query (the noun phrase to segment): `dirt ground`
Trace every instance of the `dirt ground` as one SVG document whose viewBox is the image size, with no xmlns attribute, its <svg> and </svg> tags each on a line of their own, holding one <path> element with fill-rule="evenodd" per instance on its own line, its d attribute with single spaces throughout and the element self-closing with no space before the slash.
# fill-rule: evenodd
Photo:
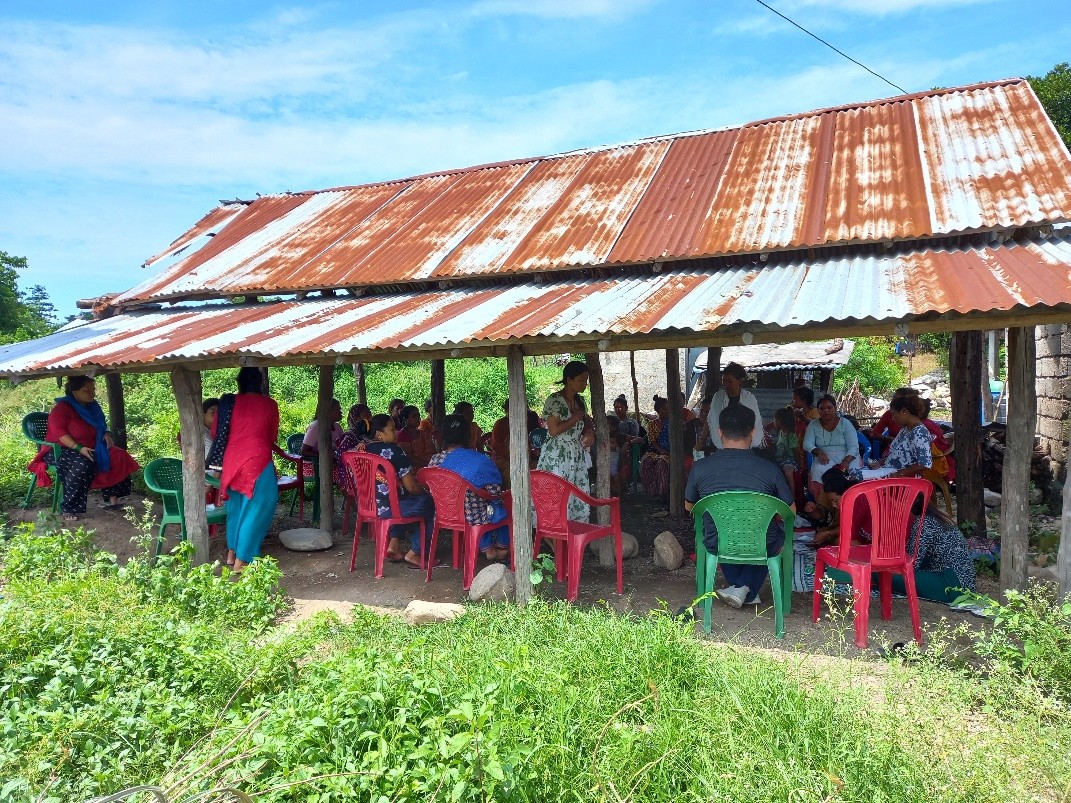
<svg viewBox="0 0 1071 803">
<path fill-rule="evenodd" d="M 432 583 L 425 583 L 423 573 L 389 562 L 380 581 L 373 578 L 371 539 L 361 537 L 355 572 L 348 571 L 353 531 L 342 534 L 339 514 L 332 549 L 315 553 L 295 553 L 283 547 L 276 535 L 282 530 L 309 525 L 309 505 L 304 521 L 287 515 L 282 504 L 262 552 L 277 559 L 283 572 L 283 586 L 294 605 L 287 619 L 303 618 L 325 609 L 345 616 L 355 603 L 397 613 L 414 599 L 447 602 L 464 602 L 460 572 L 449 567 L 449 537 L 440 538 L 439 556 L 448 563 L 434 571 Z M 694 543 L 690 518 L 670 519 L 663 504 L 645 497 L 626 497 L 622 506 L 623 527 L 640 541 L 640 555 L 624 562 L 624 595 L 616 595 L 614 569 L 601 567 L 590 553 L 585 559 L 577 605 L 606 605 L 616 612 L 639 615 L 663 609 L 675 614 L 694 599 L 695 567 L 689 558 L 676 572 L 655 567 L 652 542 L 657 534 L 669 529 L 685 544 Z M 773 613 L 768 583 L 762 594 L 765 605 L 735 610 L 714 601 L 712 639 L 758 647 L 840 654 L 851 647 L 851 616 L 832 622 L 826 614 L 818 624 L 811 622 L 811 593 L 793 593 L 791 612 L 786 619 L 786 637 L 782 642 L 773 637 Z M 135 526 L 121 513 L 90 508 L 83 524 L 94 531 L 98 546 L 125 558 L 134 553 Z M 911 624 L 906 600 L 894 599 L 892 620 L 881 621 L 876 598 L 871 607 L 870 646 L 911 641 Z M 982 621 L 966 613 L 954 612 L 944 605 L 921 600 L 923 633 L 943 618 L 980 625 Z M 552 583 L 539 586 L 536 593 L 552 599 L 564 596 L 564 584 Z M 226 547 L 222 532 L 210 542 L 211 559 L 222 561 Z M 11 521 L 34 520 L 39 510 L 10 509 L 6 514 Z M 172 547 L 177 539 L 177 527 L 170 527 L 166 547 Z M 132 496 L 131 504 L 141 515 L 144 499 Z"/>
</svg>

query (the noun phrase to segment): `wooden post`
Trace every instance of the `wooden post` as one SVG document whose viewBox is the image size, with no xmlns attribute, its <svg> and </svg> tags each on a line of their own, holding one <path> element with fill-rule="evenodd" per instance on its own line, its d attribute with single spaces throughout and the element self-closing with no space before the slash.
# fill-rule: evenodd
<svg viewBox="0 0 1071 803">
<path fill-rule="evenodd" d="M 205 459 L 203 434 L 202 399 L 202 386 L 200 372 L 178 367 L 169 373 L 180 417 L 180 443 L 183 471 L 183 489 L 184 513 L 187 537 L 194 547 L 194 565 L 200 565 L 209 561 L 209 533 L 205 502 Z"/>
<path fill-rule="evenodd" d="M 707 352 L 707 362 L 706 377 L 703 398 L 711 398 L 721 387 L 721 367 L 722 347 L 708 347 Z"/>
<path fill-rule="evenodd" d="M 999 372 L 999 365 L 998 330 L 989 330 L 987 333 L 987 357 L 988 379 L 997 379 Z"/>
<path fill-rule="evenodd" d="M 971 523 L 973 536 L 986 536 L 985 508 L 983 503 L 981 453 L 982 446 L 980 393 L 983 338 L 980 331 L 954 332 L 950 348 L 950 374 L 952 415 L 955 437 L 957 517 L 959 524 Z"/>
<path fill-rule="evenodd" d="M 127 449 L 127 439 L 124 392 L 120 373 L 109 373 L 105 375 L 108 406 L 108 422 L 110 431 L 117 446 Z"/>
<path fill-rule="evenodd" d="M 265 366 L 260 369 L 262 376 L 262 394 L 270 396 L 270 378 L 269 367 Z"/>
<path fill-rule="evenodd" d="M 679 349 L 666 349 L 667 395 L 669 407 L 669 513 L 674 516 L 683 515 L 684 476 L 683 471 L 683 424 L 682 409 L 683 405 L 680 380 Z"/>
<path fill-rule="evenodd" d="M 508 417 L 510 430 L 510 476 L 512 500 L 512 525 L 514 557 L 516 572 L 516 600 L 518 605 L 524 606 L 531 600 L 533 589 L 530 576 L 533 557 L 531 490 L 529 473 L 527 419 L 528 404 L 522 351 L 519 346 L 509 346 L 507 354 L 509 405 Z"/>
<path fill-rule="evenodd" d="M 353 363 L 353 372 L 356 386 L 357 398 L 357 403 L 367 405 L 367 398 L 366 375 L 365 367 L 363 363 Z"/>
<path fill-rule="evenodd" d="M 1029 494 L 1030 472 L 1036 426 L 1037 406 L 1035 382 L 1036 348 L 1034 327 L 1014 327 L 1009 329 L 1006 349 L 1008 364 L 1008 419 L 1002 476 L 1001 513 L 1001 590 L 1025 590 L 1028 578 Z"/>
<path fill-rule="evenodd" d="M 634 400 L 633 415 L 642 433 L 646 433 L 647 429 L 640 410 L 638 384 L 635 357 L 635 351 L 629 351 L 630 371 Z M 635 451 L 641 447 L 634 445 L 629 445 L 628 459 L 632 465 L 631 478 L 631 492 L 635 495 L 639 486 L 638 458 L 634 458 Z"/>
<path fill-rule="evenodd" d="M 319 370 L 318 399 L 317 406 L 319 465 L 319 511 L 320 517 L 319 528 L 330 535 L 333 531 L 334 500 L 332 474 L 334 455 L 332 436 L 333 424 L 331 420 L 332 402 L 334 390 L 333 365 L 320 365 Z"/>
<path fill-rule="evenodd" d="M 607 499 L 610 495 L 610 470 L 609 459 L 610 443 L 603 373 L 599 352 L 585 354 L 585 360 L 588 371 L 591 402 L 591 414 L 594 420 L 595 440 L 595 469 L 596 483 L 594 496 Z M 598 507 L 596 511 L 597 523 L 603 525 L 610 524 L 610 511 L 608 507 Z"/>
<path fill-rule="evenodd" d="M 1059 583 L 1059 595 L 1062 601 L 1068 599 L 1071 594 L 1071 472 L 1067 472 L 1065 467 L 1065 477 L 1062 494 L 1061 534 L 1057 560 L 1057 575 Z M 1067 455 L 1071 456 L 1071 436 L 1069 436 L 1068 449 Z"/>
<path fill-rule="evenodd" d="M 431 360 L 431 385 L 432 417 L 435 435 L 437 439 L 446 413 L 445 386 L 445 360 Z M 527 409 L 526 407 L 523 420 L 527 421 Z M 527 457 L 525 463 L 527 466 Z"/>
</svg>

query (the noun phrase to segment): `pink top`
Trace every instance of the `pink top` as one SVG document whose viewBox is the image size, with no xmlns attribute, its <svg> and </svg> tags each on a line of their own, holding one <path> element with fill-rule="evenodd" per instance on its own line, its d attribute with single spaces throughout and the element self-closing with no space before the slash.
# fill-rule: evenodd
<svg viewBox="0 0 1071 803">
<path fill-rule="evenodd" d="M 254 486 L 258 477 L 272 461 L 272 447 L 278 438 L 279 426 L 279 415 L 277 403 L 268 396 L 257 393 L 241 393 L 236 396 L 231 421 L 230 430 L 224 455 L 221 479 L 221 497 L 225 499 L 229 490 L 233 490 L 247 497 L 252 497 Z"/>
</svg>

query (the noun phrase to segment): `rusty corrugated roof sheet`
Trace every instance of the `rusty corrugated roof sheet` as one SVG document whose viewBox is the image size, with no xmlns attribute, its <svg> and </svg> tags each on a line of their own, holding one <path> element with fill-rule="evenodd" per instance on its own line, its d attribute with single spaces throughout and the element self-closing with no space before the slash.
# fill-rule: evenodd
<svg viewBox="0 0 1071 803">
<path fill-rule="evenodd" d="M 253 305 L 210 304 L 163 311 L 135 311 L 65 329 L 41 339 L 0 348 L 0 376 L 11 377 L 101 369 L 158 370 L 168 362 L 202 363 L 248 357 L 287 365 L 303 357 L 381 359 L 418 358 L 422 352 L 524 341 L 532 352 L 562 351 L 570 341 L 654 333 L 702 336 L 706 342 L 747 332 L 782 341 L 788 331 L 806 339 L 809 327 L 837 322 L 848 335 L 855 325 L 920 320 L 923 331 L 931 313 L 987 313 L 987 325 L 1000 325 L 1001 318 L 1027 308 L 1051 310 L 1071 317 L 1071 234 L 1042 240 L 948 250 L 911 251 L 899 254 L 845 254 L 820 261 L 792 260 L 711 271 L 687 270 L 609 278 L 447 289 L 363 297 L 266 303 Z M 609 348 L 629 348 L 628 343 L 613 340 Z"/>
<path fill-rule="evenodd" d="M 155 300 L 298 292 L 312 289 L 407 284 L 418 281 L 473 278 L 883 241 L 910 240 L 1071 220 L 1071 159 L 1026 80 L 1011 80 L 899 97 L 763 121 L 728 130 L 682 134 L 618 146 L 434 174 L 388 183 L 263 198 L 214 210 L 162 254 L 176 260 L 157 275 L 113 300 L 119 305 Z"/>
</svg>

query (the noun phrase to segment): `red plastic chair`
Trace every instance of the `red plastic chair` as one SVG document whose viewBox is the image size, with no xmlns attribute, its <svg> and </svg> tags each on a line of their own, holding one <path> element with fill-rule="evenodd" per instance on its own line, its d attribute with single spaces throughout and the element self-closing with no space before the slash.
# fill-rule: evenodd
<svg viewBox="0 0 1071 803">
<path fill-rule="evenodd" d="M 545 471 L 535 470 L 530 472 L 532 501 L 535 508 L 536 526 L 533 555 L 539 555 L 540 541 L 545 538 L 562 542 L 555 559 L 558 580 L 567 579 L 567 599 L 572 602 L 577 598 L 580 572 L 585 548 L 592 541 L 609 536 L 614 538 L 617 569 L 617 594 L 623 594 L 623 571 L 620 502 L 618 498 L 600 499 L 591 496 L 559 476 Z M 567 511 L 570 495 L 593 507 L 609 506 L 611 515 L 610 525 L 598 525 L 569 520 Z"/>
<path fill-rule="evenodd" d="M 872 572 L 878 574 L 882 618 L 887 620 L 892 618 L 892 574 L 903 575 L 916 643 L 922 642 L 919 606 L 914 574 L 914 565 L 918 550 L 923 515 L 933 490 L 932 483 L 920 478 L 889 478 L 858 483 L 847 490 L 840 500 L 840 537 L 838 546 L 818 549 L 816 557 L 812 611 L 813 621 L 818 621 L 822 597 L 823 576 L 827 566 L 846 572 L 851 576 L 855 600 L 855 644 L 862 649 L 867 648 L 871 581 Z M 869 512 L 872 540 L 870 546 L 852 546 L 851 539 L 865 510 Z M 907 553 L 908 532 L 913 506 L 921 494 L 922 510 L 918 517 L 912 554 Z"/>
<path fill-rule="evenodd" d="M 278 474 L 277 479 L 277 487 L 280 494 L 289 491 L 294 491 L 299 505 L 299 518 L 303 518 L 304 508 L 304 485 L 305 481 L 304 466 L 305 461 L 299 455 L 291 454 L 273 443 L 272 448 L 274 454 L 281 462 L 293 464 L 295 474 Z M 294 505 L 291 500 L 291 514 Z"/>
<path fill-rule="evenodd" d="M 426 559 L 424 519 L 418 516 L 403 516 L 399 511 L 398 482 L 395 470 L 390 461 L 376 454 L 364 452 L 349 451 L 342 454 L 341 459 L 352 480 L 357 502 L 355 531 L 349 571 L 354 572 L 361 528 L 363 523 L 367 523 L 375 542 L 375 579 L 382 578 L 387 546 L 389 542 L 389 530 L 391 526 L 417 523 L 420 527 L 421 567 Z M 376 498 L 376 483 L 384 483 L 388 488 L 391 516 L 386 518 L 378 517 Z"/>
<path fill-rule="evenodd" d="M 435 556 L 438 536 L 441 530 L 453 531 L 453 568 L 460 568 L 463 559 L 463 589 L 469 590 L 474 576 L 479 540 L 484 533 L 506 526 L 510 528 L 510 546 L 511 568 L 515 568 L 514 564 L 511 520 L 512 508 L 511 494 L 507 491 L 501 497 L 510 515 L 502 522 L 474 525 L 466 522 L 464 505 L 466 493 L 470 492 L 481 499 L 488 500 L 493 498 L 489 491 L 475 487 L 454 471 L 436 467 L 427 467 L 420 470 L 417 475 L 419 482 L 429 490 L 435 503 L 435 519 L 431 538 L 429 555 Z M 429 560 L 426 579 L 430 582 L 434 560 Z"/>
</svg>

